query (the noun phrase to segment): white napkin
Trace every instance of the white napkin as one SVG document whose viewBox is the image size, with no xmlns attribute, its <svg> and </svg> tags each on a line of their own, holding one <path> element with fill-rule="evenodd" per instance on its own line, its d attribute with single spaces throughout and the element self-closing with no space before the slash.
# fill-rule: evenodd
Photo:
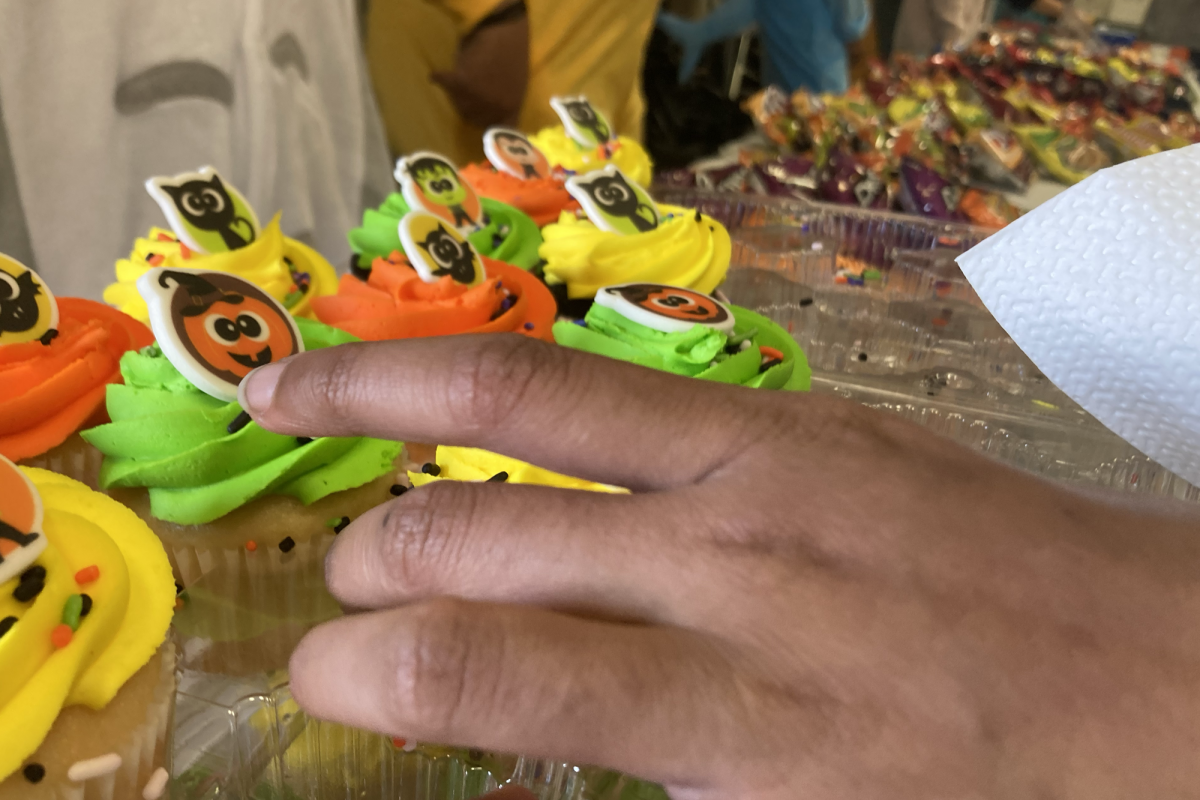
<svg viewBox="0 0 1200 800">
<path fill-rule="evenodd" d="M 956 259 L 963 272 L 992 314 L 1049 379 L 1114 432 L 1191 483 L 1200 483 L 1200 144 L 1139 159 L 1100 171 L 995 234 Z"/>
</svg>

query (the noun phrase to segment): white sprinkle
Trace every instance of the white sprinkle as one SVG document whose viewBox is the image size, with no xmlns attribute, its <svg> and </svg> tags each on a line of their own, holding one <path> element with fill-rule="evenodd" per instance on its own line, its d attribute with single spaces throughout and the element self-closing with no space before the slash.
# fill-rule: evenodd
<svg viewBox="0 0 1200 800">
<path fill-rule="evenodd" d="M 112 773 L 119 769 L 122 763 L 121 755 L 115 753 L 110 753 L 98 757 L 76 762 L 70 766 L 67 772 L 68 779 L 73 782 L 81 782 Z"/>
<path fill-rule="evenodd" d="M 404 745 L 401 749 L 405 752 L 413 752 L 417 747 L 417 742 L 411 739 L 407 739 Z"/>
<path fill-rule="evenodd" d="M 159 800 L 164 793 L 169 776 L 167 772 L 163 767 L 159 767 L 152 775 L 143 790 L 142 794 L 143 800 Z"/>
</svg>

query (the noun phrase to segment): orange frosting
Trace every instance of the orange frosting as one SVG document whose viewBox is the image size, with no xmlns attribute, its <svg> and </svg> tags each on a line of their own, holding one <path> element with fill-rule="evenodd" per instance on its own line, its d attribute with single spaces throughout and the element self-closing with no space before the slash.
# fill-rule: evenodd
<svg viewBox="0 0 1200 800">
<path fill-rule="evenodd" d="M 581 208 L 564 188 L 563 181 L 554 177 L 523 180 L 497 170 L 488 163 L 466 165 L 459 173 L 483 196 L 514 206 L 534 220 L 539 228 L 556 221 L 562 210 L 577 211 Z"/>
<path fill-rule="evenodd" d="M 341 277 L 337 294 L 312 299 L 313 307 L 319 321 L 369 341 L 469 333 L 516 332 L 553 342 L 551 329 L 556 311 L 556 304 L 548 289 L 534 276 L 510 264 L 482 256 L 488 280 L 476 287 L 467 287 L 444 275 L 435 283 L 425 283 L 401 252 L 395 250 L 387 259 L 375 258 L 367 282 L 349 275 Z M 511 306 L 502 311 L 505 298 L 511 298 Z"/>
<path fill-rule="evenodd" d="M 155 340 L 148 327 L 116 309 L 88 300 L 76 298 L 58 298 L 59 317 L 58 336 L 47 345 L 37 341 L 0 347 L 0 454 L 14 461 L 37 456 L 55 447 L 87 423 L 103 421 L 106 384 L 120 382 L 119 359 L 124 352 L 149 345 Z"/>
</svg>

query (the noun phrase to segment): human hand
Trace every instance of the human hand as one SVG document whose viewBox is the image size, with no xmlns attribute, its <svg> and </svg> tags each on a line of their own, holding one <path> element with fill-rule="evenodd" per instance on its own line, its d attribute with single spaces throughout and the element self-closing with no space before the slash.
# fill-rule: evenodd
<svg viewBox="0 0 1200 800">
<path fill-rule="evenodd" d="M 528 84 L 529 62 L 529 32 L 527 16 L 522 13 L 514 18 L 477 28 L 461 40 L 453 70 L 433 72 L 429 78 L 445 90 L 455 108 L 464 121 L 482 128 L 498 125 L 516 125 Z"/>
<path fill-rule="evenodd" d="M 514 336 L 489 335 L 346 345 L 312 352 L 254 371 L 243 383 L 242 404 L 264 428 L 294 435 L 366 435 L 485 447 L 568 474 L 630 487 L 634 495 L 597 494 L 533 486 L 442 481 L 414 490 L 354 520 L 335 541 L 326 566 L 329 589 L 345 605 L 370 611 L 325 623 L 310 633 L 291 659 L 292 692 L 316 716 L 394 735 L 608 766 L 663 783 L 676 800 L 832 798 L 1163 798 L 1193 796 L 1200 777 L 1200 538 L 1191 506 L 1114 506 L 1009 469 L 893 417 L 832 397 L 752 390 L 681 378 Z"/>
</svg>

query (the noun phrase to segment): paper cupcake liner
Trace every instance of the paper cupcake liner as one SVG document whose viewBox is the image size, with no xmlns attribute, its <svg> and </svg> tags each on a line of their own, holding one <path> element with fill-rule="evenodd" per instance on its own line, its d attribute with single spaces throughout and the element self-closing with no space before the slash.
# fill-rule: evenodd
<svg viewBox="0 0 1200 800">
<path fill-rule="evenodd" d="M 79 481 L 94 490 L 98 490 L 98 477 L 103 458 L 103 454 L 93 446 L 84 441 L 78 433 L 74 433 L 61 444 L 42 454 L 21 461 L 20 465 L 45 469 Z"/>
</svg>

